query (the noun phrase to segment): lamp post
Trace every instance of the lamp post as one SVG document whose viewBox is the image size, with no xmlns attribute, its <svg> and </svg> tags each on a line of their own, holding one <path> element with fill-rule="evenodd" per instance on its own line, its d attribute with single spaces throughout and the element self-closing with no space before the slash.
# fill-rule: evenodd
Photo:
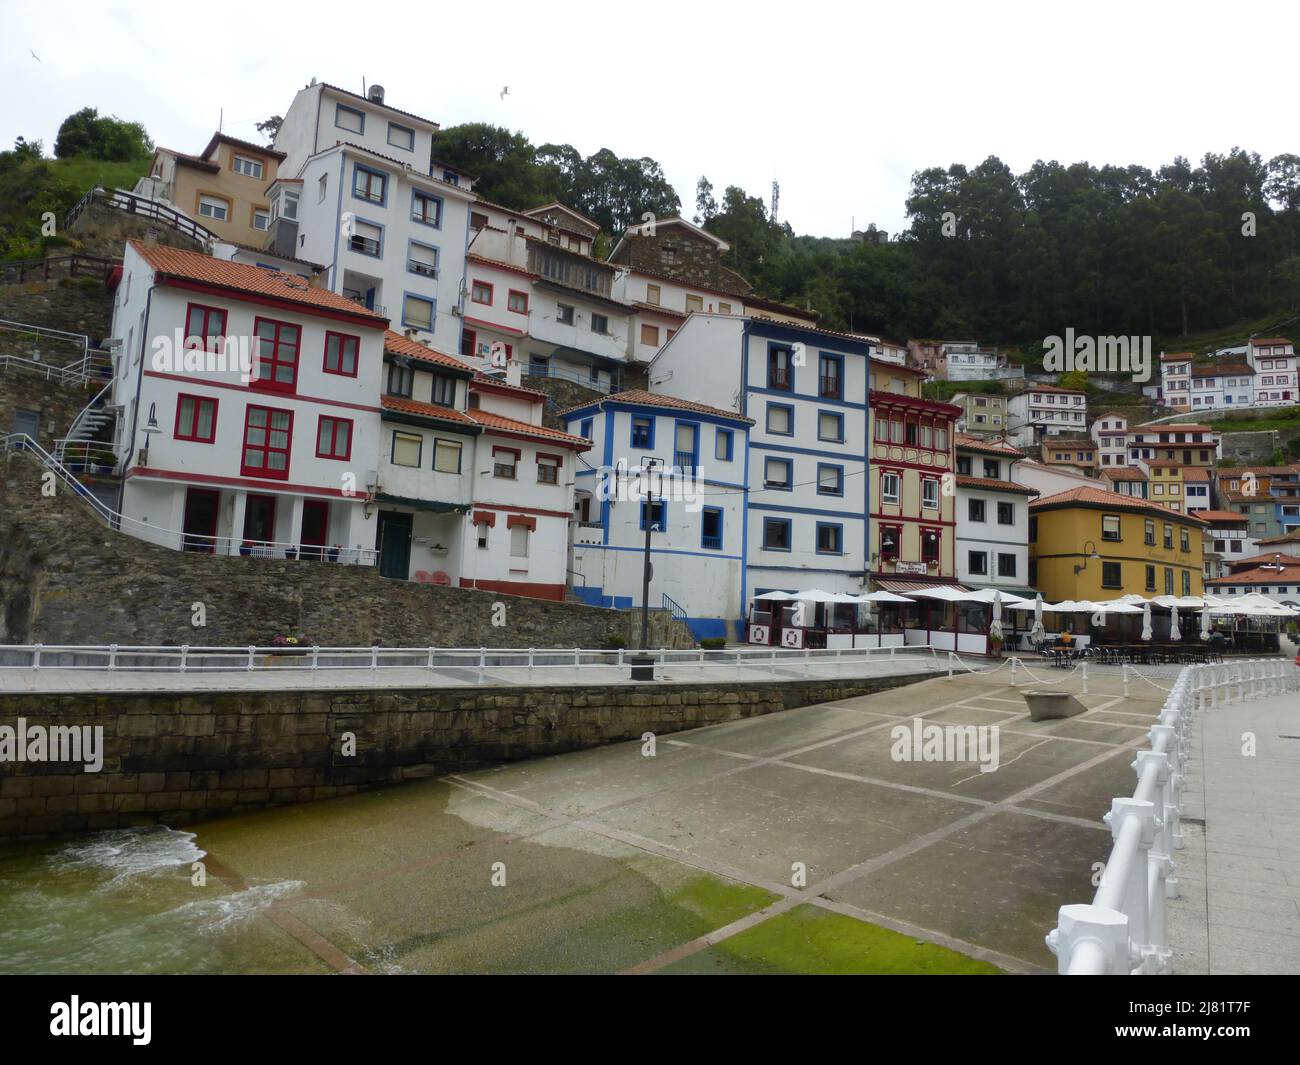
<svg viewBox="0 0 1300 1065">
<path fill-rule="evenodd" d="M 1076 576 L 1080 574 L 1087 569 L 1087 562 L 1090 560 L 1095 560 L 1101 557 L 1098 552 L 1094 541 L 1088 539 L 1084 546 L 1084 561 L 1082 565 L 1075 565 L 1073 569 Z"/>
<path fill-rule="evenodd" d="M 662 478 L 662 473 L 656 461 L 651 458 L 642 468 L 641 475 L 644 479 L 645 493 L 643 498 L 645 534 L 643 564 L 643 589 L 641 615 L 640 654 L 631 656 L 631 680 L 654 680 L 653 657 L 648 652 L 648 642 L 649 590 L 653 572 L 651 556 L 651 535 L 656 526 L 655 517 L 656 494 L 654 490 L 654 477 Z"/>
</svg>

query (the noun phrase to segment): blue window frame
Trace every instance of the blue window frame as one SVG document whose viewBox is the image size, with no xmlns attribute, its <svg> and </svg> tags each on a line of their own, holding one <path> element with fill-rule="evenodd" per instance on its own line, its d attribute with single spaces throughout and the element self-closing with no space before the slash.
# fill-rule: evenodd
<svg viewBox="0 0 1300 1065">
<path fill-rule="evenodd" d="M 763 548 L 766 550 L 792 552 L 792 523 L 791 519 L 765 517 L 763 524 Z"/>
<path fill-rule="evenodd" d="M 387 144 L 408 151 L 414 151 L 415 143 L 415 131 L 411 128 L 389 121 L 387 132 Z"/>
<path fill-rule="evenodd" d="M 816 554 L 843 555 L 843 528 L 841 524 L 817 522 L 815 535 L 816 539 Z"/>
<path fill-rule="evenodd" d="M 716 434 L 715 449 L 715 460 L 732 462 L 734 454 L 734 431 L 726 429 L 718 429 Z"/>
<path fill-rule="evenodd" d="M 793 405 L 774 403 L 768 403 L 766 409 L 766 429 L 769 434 L 787 436 L 794 436 L 795 413 Z"/>
<path fill-rule="evenodd" d="M 769 343 L 767 375 L 767 388 L 794 392 L 794 385 L 793 349 L 786 345 Z"/>
<path fill-rule="evenodd" d="M 844 360 L 842 355 L 822 352 L 819 357 L 819 369 L 818 394 L 821 398 L 840 400 L 844 400 Z"/>
<path fill-rule="evenodd" d="M 362 135 L 365 130 L 365 116 L 363 112 L 340 103 L 336 104 L 335 127 Z"/>
<path fill-rule="evenodd" d="M 431 279 L 436 279 L 438 275 L 439 251 L 437 247 L 429 244 L 414 240 L 408 240 L 407 271 Z"/>
<path fill-rule="evenodd" d="M 705 506 L 702 510 L 701 525 L 701 548 L 709 550 L 721 550 L 723 546 L 723 534 L 724 512 L 722 508 Z"/>
<path fill-rule="evenodd" d="M 674 431 L 674 454 L 673 465 L 684 470 L 693 470 L 698 466 L 699 452 L 700 428 L 699 423 L 676 421 Z M 689 442 L 689 448 L 683 445 Z"/>
<path fill-rule="evenodd" d="M 667 502 L 663 500 L 656 500 L 653 504 L 653 511 L 652 520 L 655 526 L 652 532 L 665 533 L 667 518 Z M 640 506 L 639 527 L 641 531 L 645 531 L 646 527 L 647 501 L 642 500 Z"/>
<path fill-rule="evenodd" d="M 413 221 L 434 228 L 441 228 L 443 202 L 441 198 L 425 192 L 412 190 L 411 217 Z"/>
<path fill-rule="evenodd" d="M 386 207 L 388 182 L 388 175 L 381 171 L 355 162 L 352 187 L 353 198 L 360 199 L 381 207 Z"/>
<path fill-rule="evenodd" d="M 843 414 L 831 411 L 819 410 L 817 428 L 819 441 L 839 443 L 844 443 L 844 418 Z"/>
<path fill-rule="evenodd" d="M 821 495 L 837 496 L 842 497 L 844 493 L 844 466 L 835 464 L 819 463 L 817 467 L 817 493 Z"/>
<path fill-rule="evenodd" d="M 579 436 L 589 440 L 593 439 L 592 432 L 593 434 L 594 418 L 588 418 L 581 421 Z"/>
<path fill-rule="evenodd" d="M 459 186 L 459 175 L 457 172 L 450 170 L 444 170 L 442 177 L 443 181 L 454 186 Z"/>
<path fill-rule="evenodd" d="M 770 490 L 787 491 L 793 491 L 793 463 L 792 459 L 766 457 L 764 468 L 764 489 Z"/>
<path fill-rule="evenodd" d="M 655 420 L 654 416 L 633 415 L 631 422 L 630 447 L 637 449 L 650 449 L 654 448 L 655 432 Z"/>
<path fill-rule="evenodd" d="M 415 328 L 430 332 L 434 331 L 436 323 L 436 300 L 407 292 L 404 296 L 402 308 L 402 322 L 404 326 Z M 408 317 L 408 307 L 413 304 L 418 305 L 428 305 L 428 322 L 418 319 L 413 320 Z"/>
</svg>

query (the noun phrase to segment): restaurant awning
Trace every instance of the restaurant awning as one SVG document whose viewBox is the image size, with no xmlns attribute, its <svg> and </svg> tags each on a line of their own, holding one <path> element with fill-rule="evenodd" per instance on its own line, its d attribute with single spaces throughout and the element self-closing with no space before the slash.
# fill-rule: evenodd
<svg viewBox="0 0 1300 1065">
<path fill-rule="evenodd" d="M 379 502 L 437 513 L 468 513 L 473 504 L 446 503 L 440 501 L 419 499 L 388 494 L 380 492 L 375 496 Z"/>
</svg>

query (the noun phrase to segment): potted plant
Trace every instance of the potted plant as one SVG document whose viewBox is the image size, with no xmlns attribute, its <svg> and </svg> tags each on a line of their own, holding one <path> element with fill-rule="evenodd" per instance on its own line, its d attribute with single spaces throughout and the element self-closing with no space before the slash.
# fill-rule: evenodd
<svg viewBox="0 0 1300 1065">
<path fill-rule="evenodd" d="M 305 655 L 313 644 L 310 637 L 304 634 L 281 634 L 274 637 L 271 642 L 272 649 L 271 654 L 278 657 Z"/>
<path fill-rule="evenodd" d="M 286 548 L 285 555 L 286 559 L 291 560 L 296 560 L 298 553 L 296 546 L 293 546 Z"/>
<path fill-rule="evenodd" d="M 251 554 L 253 545 L 251 540 L 245 540 L 240 544 L 239 552 L 241 556 L 247 556 Z"/>
<path fill-rule="evenodd" d="M 335 563 L 338 561 L 342 547 L 340 544 L 335 544 L 328 550 L 327 554 L 328 562 Z"/>
<path fill-rule="evenodd" d="M 1001 657 L 1004 643 L 1003 637 L 996 635 L 990 635 L 988 639 L 989 655 L 993 657 Z"/>
</svg>

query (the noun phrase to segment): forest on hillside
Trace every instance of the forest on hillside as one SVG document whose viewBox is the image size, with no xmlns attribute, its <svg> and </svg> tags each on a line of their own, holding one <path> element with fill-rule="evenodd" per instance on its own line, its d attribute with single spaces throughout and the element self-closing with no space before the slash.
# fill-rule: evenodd
<svg viewBox="0 0 1300 1065">
<path fill-rule="evenodd" d="M 624 158 L 606 148 L 586 156 L 569 144 L 532 144 L 525 134 L 482 122 L 444 129 L 434 144 L 434 157 L 476 175 L 476 192 L 504 206 L 524 209 L 557 199 L 593 218 L 604 230 L 597 254 L 648 210 L 659 217 L 681 213 L 730 243 L 726 264 L 753 282 L 757 294 L 815 309 L 827 327 L 880 333 L 893 338 L 958 336 L 1029 348 L 1071 326 L 1080 334 L 1152 335 L 1160 348 L 1188 335 L 1255 320 L 1284 333 L 1300 313 L 1300 155 L 1284 154 L 1267 159 L 1241 148 L 1204 156 L 1196 165 L 1180 157 L 1154 171 L 1137 165 L 1037 162 L 1021 175 L 993 156 L 972 167 L 959 163 L 917 171 L 905 202 L 909 228 L 887 241 L 797 235 L 787 223 L 772 224 L 765 200 L 731 184 L 718 195 L 705 175 L 696 184 L 693 209 L 684 203 L 652 156 Z M 41 237 L 40 212 L 63 213 L 85 192 L 77 177 L 144 171 L 152 145 L 144 126 L 84 109 L 65 119 L 50 160 L 39 143 L 22 140 L 0 156 L 0 260 L 30 257 L 62 239 Z M 270 134 L 279 120 L 275 117 L 258 127 Z"/>
</svg>

